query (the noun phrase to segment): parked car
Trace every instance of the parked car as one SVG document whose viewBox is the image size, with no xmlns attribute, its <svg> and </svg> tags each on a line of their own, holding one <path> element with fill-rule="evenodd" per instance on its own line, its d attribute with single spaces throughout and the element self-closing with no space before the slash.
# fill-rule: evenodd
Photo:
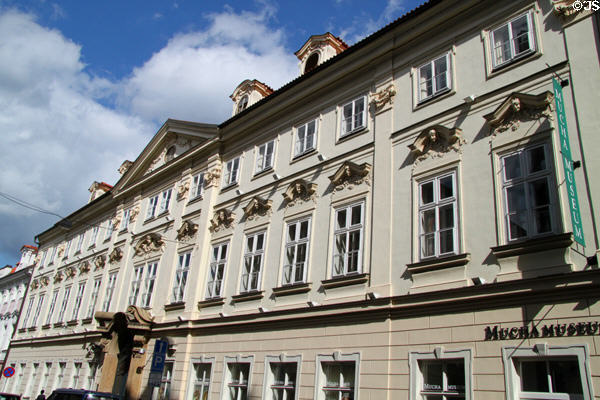
<svg viewBox="0 0 600 400">
<path fill-rule="evenodd" d="M 17 394 L 1 393 L 0 394 L 0 400 L 19 400 L 21 399 L 21 395 Z"/>
<path fill-rule="evenodd" d="M 120 396 L 110 393 L 79 389 L 71 389 L 64 388 L 60 389 L 55 389 L 52 393 L 46 400 L 120 400 Z"/>
</svg>

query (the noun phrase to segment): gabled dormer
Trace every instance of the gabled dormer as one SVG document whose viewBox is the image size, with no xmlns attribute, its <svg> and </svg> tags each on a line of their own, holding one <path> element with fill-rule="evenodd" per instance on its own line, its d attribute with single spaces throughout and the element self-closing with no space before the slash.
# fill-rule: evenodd
<svg viewBox="0 0 600 400">
<path fill-rule="evenodd" d="M 234 103 L 233 107 L 232 116 L 233 116 L 243 111 L 250 106 L 273 93 L 273 89 L 267 85 L 255 79 L 253 80 L 245 80 L 239 84 L 230 97 Z"/>
<path fill-rule="evenodd" d="M 348 45 L 344 41 L 328 32 L 321 35 L 312 35 L 307 41 L 295 54 L 300 61 L 299 66 L 301 75 L 311 71 L 319 65 L 347 49 Z"/>
<path fill-rule="evenodd" d="M 88 190 L 91 194 L 88 202 L 90 202 L 94 200 L 102 195 L 112 189 L 112 186 L 107 183 L 103 182 L 94 181 Z"/>
</svg>

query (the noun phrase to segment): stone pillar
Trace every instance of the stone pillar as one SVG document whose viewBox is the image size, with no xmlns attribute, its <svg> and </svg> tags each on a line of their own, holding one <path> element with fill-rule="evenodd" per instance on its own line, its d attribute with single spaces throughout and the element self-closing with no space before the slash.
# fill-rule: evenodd
<svg viewBox="0 0 600 400">
<path fill-rule="evenodd" d="M 126 386 L 128 395 L 130 399 L 140 399 L 142 392 L 142 382 L 143 372 L 147 357 L 147 341 L 145 337 L 140 335 L 135 335 L 134 339 L 134 343 L 142 345 L 139 347 L 135 346 L 131 361 Z M 142 354 L 139 353 L 143 350 Z"/>
<path fill-rule="evenodd" d="M 107 340 L 103 350 L 104 354 L 104 358 L 102 366 L 102 373 L 98 387 L 98 391 L 105 392 L 112 392 L 116 372 L 118 363 L 118 341 L 115 333 L 113 331 L 111 340 Z"/>
</svg>

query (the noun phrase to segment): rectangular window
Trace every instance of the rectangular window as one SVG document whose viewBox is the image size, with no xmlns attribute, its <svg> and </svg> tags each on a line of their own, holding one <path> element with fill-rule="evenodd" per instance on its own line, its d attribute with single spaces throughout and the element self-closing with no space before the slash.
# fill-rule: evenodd
<svg viewBox="0 0 600 400">
<path fill-rule="evenodd" d="M 46 319 L 46 320 L 45 324 L 48 325 L 52 323 L 52 319 L 55 308 L 59 293 L 59 289 L 58 289 L 53 292 L 53 293 L 51 302 Z"/>
<path fill-rule="evenodd" d="M 290 285 L 298 283 L 302 283 L 306 281 L 306 277 L 308 262 L 311 222 L 311 218 L 301 220 L 292 222 L 287 225 L 286 234 L 286 243 L 282 285 Z"/>
<path fill-rule="evenodd" d="M 154 289 L 158 263 L 154 262 L 147 265 L 146 274 L 144 284 L 144 290 L 142 294 L 142 298 L 141 307 L 150 307 L 152 298 L 153 290 Z"/>
<path fill-rule="evenodd" d="M 317 121 L 316 119 L 297 127 L 294 156 L 296 157 L 302 155 L 315 149 L 316 148 L 317 130 Z"/>
<path fill-rule="evenodd" d="M 73 365 L 73 376 L 72 383 L 71 387 L 76 389 L 79 385 L 79 381 L 82 364 L 83 363 L 77 362 L 76 361 Z"/>
<path fill-rule="evenodd" d="M 79 315 L 79 310 L 81 306 L 83 296 L 85 289 L 85 282 L 80 282 L 78 286 L 75 302 L 72 312 L 72 320 L 77 320 Z"/>
<path fill-rule="evenodd" d="M 96 243 L 99 227 L 100 226 L 97 225 L 93 226 L 91 235 L 90 244 L 89 246 L 91 247 L 95 245 Z"/>
<path fill-rule="evenodd" d="M 340 136 L 344 136 L 352 133 L 364 128 L 366 125 L 366 96 L 362 96 L 342 106 L 342 131 Z"/>
<path fill-rule="evenodd" d="M 67 287 L 65 287 L 62 301 L 61 306 L 57 320 L 57 322 L 63 322 L 64 318 L 65 311 L 66 311 L 70 295 L 71 290 L 71 286 Z"/>
<path fill-rule="evenodd" d="M 57 248 L 59 246 L 54 246 L 52 250 L 52 254 L 49 261 L 49 264 L 52 264 L 54 261 L 56 256 Z"/>
<path fill-rule="evenodd" d="M 66 362 L 59 362 L 59 369 L 58 369 L 54 387 L 62 387 L 63 385 L 64 376 L 66 368 Z"/>
<path fill-rule="evenodd" d="M 166 361 L 164 364 L 162 377 L 161 378 L 161 383 L 159 388 L 158 399 L 161 400 L 166 400 L 170 399 L 170 390 L 172 382 L 173 367 L 174 361 Z"/>
<path fill-rule="evenodd" d="M 504 65 L 522 56 L 533 52 L 535 48 L 531 13 L 527 13 L 519 16 L 491 32 L 491 40 L 493 63 L 494 68 Z"/>
<path fill-rule="evenodd" d="M 183 302 L 189 269 L 190 269 L 191 252 L 187 252 L 179 255 L 179 259 L 178 264 L 176 271 L 175 279 L 173 289 L 173 302 Z"/>
<path fill-rule="evenodd" d="M 121 232 L 127 231 L 129 225 L 131 214 L 131 209 L 129 208 L 123 211 L 123 213 L 122 220 L 120 224 L 120 228 Z"/>
<path fill-rule="evenodd" d="M 34 296 L 32 295 L 29 299 L 29 301 L 25 315 L 24 320 L 23 318 L 22 328 L 28 327 L 27 323 L 29 319 L 33 307 L 34 301 Z"/>
<path fill-rule="evenodd" d="M 504 209 L 504 214 L 507 240 L 511 241 L 528 238 L 554 232 L 553 209 L 553 199 L 554 193 L 552 160 L 549 154 L 549 148 L 545 145 L 537 145 L 506 155 L 501 158 Z"/>
<path fill-rule="evenodd" d="M 261 232 L 246 236 L 246 250 L 244 256 L 244 265 L 242 273 L 240 292 L 242 293 L 259 290 L 260 286 L 262 261 L 263 260 L 265 241 L 265 232 Z"/>
<path fill-rule="evenodd" d="M 133 276 L 131 284 L 131 288 L 129 302 L 130 305 L 137 305 L 139 295 L 143 278 L 144 266 L 138 266 L 134 268 Z"/>
<path fill-rule="evenodd" d="M 114 272 L 109 275 L 108 282 L 106 288 L 104 301 L 103 305 L 102 310 L 107 312 L 109 311 L 116 283 L 117 273 L 118 272 Z"/>
<path fill-rule="evenodd" d="M 227 399 L 232 400 L 246 400 L 248 397 L 248 389 L 249 381 L 250 363 L 228 363 L 226 373 L 227 390 L 228 394 Z"/>
<path fill-rule="evenodd" d="M 296 399 L 297 385 L 298 362 L 269 362 L 267 372 L 267 378 L 265 394 L 264 398 L 267 400 L 292 400 Z"/>
<path fill-rule="evenodd" d="M 68 258 L 70 253 L 70 250 L 73 238 L 72 240 L 72 238 L 68 240 L 66 244 L 63 256 L 64 259 Z"/>
<path fill-rule="evenodd" d="M 550 346 L 546 344 L 538 344 L 531 347 L 516 348 L 512 347 L 506 347 L 502 349 L 504 363 L 505 377 L 507 384 L 506 399 L 511 400 L 542 399 L 557 399 L 574 400 L 593 399 L 591 383 L 589 354 L 585 345 L 556 346 Z"/>
<path fill-rule="evenodd" d="M 98 363 L 94 362 L 88 362 L 88 367 L 87 384 L 86 388 L 89 390 L 96 390 L 96 386 L 94 385 L 98 368 Z"/>
<path fill-rule="evenodd" d="M 204 363 L 198 362 L 193 364 L 194 374 L 192 398 L 191 400 L 207 400 L 209 395 L 211 375 L 212 365 L 211 363 Z"/>
<path fill-rule="evenodd" d="M 203 192 L 204 180 L 204 173 L 200 173 L 193 176 L 192 181 L 191 195 L 190 199 L 195 199 L 201 197 Z"/>
<path fill-rule="evenodd" d="M 423 259 L 457 253 L 458 241 L 456 215 L 457 211 L 456 180 L 456 172 L 439 176 L 419 183 L 419 236 L 420 258 Z"/>
<path fill-rule="evenodd" d="M 469 400 L 472 398 L 471 381 L 471 350 L 445 351 L 441 353 L 431 352 L 424 353 L 412 352 L 409 355 L 410 373 L 410 398 L 422 400 L 436 399 L 452 399 Z"/>
<path fill-rule="evenodd" d="M 148 206 L 146 215 L 146 219 L 150 219 L 154 217 L 157 213 L 156 212 L 157 209 L 159 196 L 157 195 L 150 197 L 148 200 Z"/>
<path fill-rule="evenodd" d="M 44 250 L 41 254 L 39 265 L 40 268 L 43 268 L 45 264 L 45 260 L 48 252 L 47 250 Z"/>
<path fill-rule="evenodd" d="M 81 251 L 84 239 L 84 232 L 83 232 L 78 235 L 77 243 L 75 251 L 76 254 L 80 253 Z"/>
<path fill-rule="evenodd" d="M 221 297 L 222 295 L 224 273 L 227 262 L 228 243 L 221 243 L 213 246 L 212 250 L 209 279 L 207 285 L 207 291 L 206 295 L 207 299 Z"/>
<path fill-rule="evenodd" d="M 86 318 L 92 318 L 94 314 L 97 301 L 99 293 L 100 286 L 102 281 L 101 278 L 97 278 L 94 282 L 90 300 L 87 313 Z"/>
<path fill-rule="evenodd" d="M 274 153 L 275 145 L 275 139 L 268 142 L 256 148 L 256 159 L 255 174 L 258 174 L 264 171 L 271 169 L 273 166 Z"/>
<path fill-rule="evenodd" d="M 44 367 L 44 371 L 42 376 L 42 380 L 40 385 L 40 389 L 46 389 L 47 384 L 48 382 L 52 367 L 52 363 L 50 362 L 46 362 Z"/>
<path fill-rule="evenodd" d="M 361 272 L 362 264 L 363 233 L 364 227 L 363 223 L 364 215 L 364 202 L 360 202 L 352 205 L 336 209 L 335 212 L 335 222 L 334 245 L 333 276 L 343 276 L 349 274 Z"/>
<path fill-rule="evenodd" d="M 34 315 L 32 320 L 31 327 L 35 327 L 37 325 L 37 321 L 39 317 L 41 310 L 43 306 L 45 296 L 43 293 L 39 295 L 37 304 Z"/>
<path fill-rule="evenodd" d="M 114 228 L 113 221 L 110 217 L 107 221 L 106 226 L 105 232 L 104 241 L 110 240 L 111 239 Z"/>
<path fill-rule="evenodd" d="M 449 53 L 437 58 L 419 67 L 418 72 L 419 96 L 419 101 L 423 101 L 435 96 L 450 89 L 451 87 Z"/>
<path fill-rule="evenodd" d="M 139 266 L 134 269 L 134 274 L 131 285 L 131 294 L 129 303 L 132 305 L 138 305 L 142 307 L 150 307 L 155 282 L 158 262 L 154 262 L 146 265 Z"/>
<path fill-rule="evenodd" d="M 345 354 L 335 353 L 332 355 L 318 355 L 316 360 L 315 387 L 315 392 L 314 396 L 315 400 L 326 400 L 335 399 L 337 400 L 358 399 L 358 390 L 357 386 L 359 361 L 360 357 L 359 353 Z"/>
<path fill-rule="evenodd" d="M 167 189 L 161 193 L 161 200 L 159 210 L 159 215 L 161 214 L 169 211 L 170 202 L 172 193 L 172 189 Z"/>
<path fill-rule="evenodd" d="M 228 161 L 226 164 L 224 173 L 223 177 L 222 186 L 225 187 L 236 184 L 238 181 L 239 175 L 240 161 L 240 157 L 237 157 Z"/>
</svg>

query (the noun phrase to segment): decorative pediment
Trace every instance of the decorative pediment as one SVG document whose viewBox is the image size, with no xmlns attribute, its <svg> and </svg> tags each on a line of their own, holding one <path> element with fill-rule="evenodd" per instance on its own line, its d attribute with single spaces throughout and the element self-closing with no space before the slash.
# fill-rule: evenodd
<svg viewBox="0 0 600 400">
<path fill-rule="evenodd" d="M 64 277 L 64 275 L 62 271 L 58 271 L 54 276 L 54 283 L 57 283 L 62 281 Z"/>
<path fill-rule="evenodd" d="M 386 87 L 380 90 L 373 95 L 371 103 L 374 105 L 376 111 L 380 111 L 389 103 L 390 107 L 392 105 L 393 99 L 396 93 L 395 85 L 392 83 Z"/>
<path fill-rule="evenodd" d="M 251 220 L 260 216 L 264 216 L 270 213 L 272 205 L 272 200 L 266 200 L 258 196 L 254 196 L 247 205 L 244 209 L 244 214 L 245 218 Z"/>
<path fill-rule="evenodd" d="M 220 167 L 216 167 L 211 169 L 204 174 L 204 183 L 206 188 L 210 187 L 214 185 L 218 185 L 218 182 L 221 175 L 221 169 Z"/>
<path fill-rule="evenodd" d="M 50 281 L 48 277 L 46 276 L 40 278 L 40 283 L 42 287 L 45 287 L 49 285 Z"/>
<path fill-rule="evenodd" d="M 71 279 L 75 277 L 77 272 L 75 267 L 71 266 L 65 269 L 65 274 L 67 279 Z"/>
<path fill-rule="evenodd" d="M 313 183 L 309 183 L 302 179 L 297 179 L 291 183 L 283 194 L 284 200 L 287 206 L 292 206 L 297 203 L 310 200 L 314 200 L 317 188 L 317 184 Z"/>
<path fill-rule="evenodd" d="M 371 165 L 367 163 L 363 163 L 359 165 L 350 161 L 345 161 L 332 176 L 329 176 L 330 181 L 337 191 L 347 187 L 351 189 L 356 185 L 360 185 L 364 182 L 370 185 L 370 177 Z"/>
<path fill-rule="evenodd" d="M 552 119 L 552 104 L 554 96 L 551 92 L 547 91 L 537 95 L 533 95 L 522 93 L 513 93 L 505 99 L 505 101 L 493 112 L 484 116 L 492 130 L 492 136 L 510 129 L 514 131 L 518 129 L 521 121 L 525 121 L 538 120 L 543 118 Z"/>
<path fill-rule="evenodd" d="M 123 255 L 123 251 L 121 247 L 116 247 L 118 248 L 114 248 L 107 258 L 109 258 L 109 262 L 110 264 L 114 264 L 118 262 L 122 259 Z"/>
<path fill-rule="evenodd" d="M 98 255 L 94 260 L 95 270 L 101 269 L 105 266 L 106 262 L 106 256 L 104 255 Z"/>
<path fill-rule="evenodd" d="M 36 279 L 31 282 L 30 287 L 33 290 L 38 289 L 40 287 L 40 283 L 39 280 Z"/>
<path fill-rule="evenodd" d="M 177 239 L 179 240 L 183 240 L 188 238 L 192 238 L 194 236 L 198 229 L 198 224 L 194 224 L 189 220 L 185 220 L 187 221 L 183 221 L 181 226 L 177 231 Z"/>
<path fill-rule="evenodd" d="M 215 212 L 213 219 L 210 220 L 211 225 L 210 230 L 214 232 L 214 231 L 218 231 L 223 228 L 229 228 L 233 223 L 235 216 L 230 210 L 224 208 L 219 210 Z"/>
<path fill-rule="evenodd" d="M 150 233 L 141 238 L 138 243 L 135 247 L 135 255 L 140 256 L 159 251 L 163 249 L 164 242 L 162 238 L 159 234 L 155 233 Z"/>
<path fill-rule="evenodd" d="M 179 201 L 183 200 L 186 196 L 189 190 L 190 185 L 190 181 L 191 180 L 187 179 L 180 182 L 177 188 L 177 200 Z"/>
<path fill-rule="evenodd" d="M 89 261 L 86 260 L 81 263 L 79 267 L 79 271 L 80 275 L 82 275 L 90 271 L 91 267 Z"/>
<path fill-rule="evenodd" d="M 430 157 L 440 157 L 450 151 L 460 152 L 460 148 L 465 142 L 462 136 L 462 131 L 458 128 L 447 128 L 441 125 L 434 125 L 423 130 L 409 147 L 411 154 L 414 158 L 416 163 Z"/>
</svg>

